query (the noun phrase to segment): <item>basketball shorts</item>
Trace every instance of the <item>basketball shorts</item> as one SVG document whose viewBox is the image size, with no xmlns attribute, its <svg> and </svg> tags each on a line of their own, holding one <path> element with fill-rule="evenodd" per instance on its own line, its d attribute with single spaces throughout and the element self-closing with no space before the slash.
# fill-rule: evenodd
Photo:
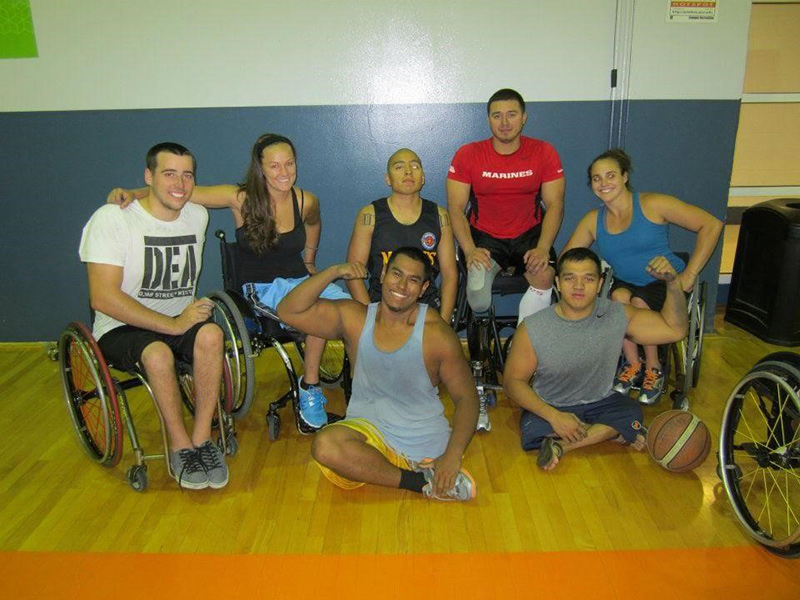
<svg viewBox="0 0 800 600">
<path fill-rule="evenodd" d="M 557 407 L 560 411 L 576 415 L 581 421 L 589 425 L 596 424 L 606 425 L 616 430 L 624 439 L 626 443 L 632 443 L 638 434 L 643 434 L 643 415 L 641 407 L 637 401 L 617 392 L 612 392 L 609 396 L 596 402 L 565 407 Z M 528 411 L 523 411 L 520 423 L 522 448 L 526 451 L 538 449 L 546 437 L 552 436 L 554 431 L 550 423 L 544 419 Z"/>
</svg>

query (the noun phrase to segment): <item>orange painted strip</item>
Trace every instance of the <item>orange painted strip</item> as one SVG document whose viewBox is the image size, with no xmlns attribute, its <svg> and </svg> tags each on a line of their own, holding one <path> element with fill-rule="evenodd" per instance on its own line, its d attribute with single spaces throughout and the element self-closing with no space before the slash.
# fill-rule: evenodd
<svg viewBox="0 0 800 600">
<path fill-rule="evenodd" d="M 0 597 L 16 599 L 149 599 L 246 598 L 327 599 L 331 598 L 400 599 L 422 597 L 456 597 L 468 599 L 548 598 L 617 599 L 645 598 L 649 600 L 730 598 L 793 600 L 800 598 L 800 561 L 780 559 L 757 547 L 591 552 L 417 555 L 215 555 L 0 552 Z"/>
</svg>

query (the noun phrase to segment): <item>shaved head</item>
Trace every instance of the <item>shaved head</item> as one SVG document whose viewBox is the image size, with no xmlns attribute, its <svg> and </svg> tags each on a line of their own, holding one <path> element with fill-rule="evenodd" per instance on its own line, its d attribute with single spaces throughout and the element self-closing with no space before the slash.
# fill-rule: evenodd
<svg viewBox="0 0 800 600">
<path fill-rule="evenodd" d="M 417 154 L 413 151 L 407 148 L 401 148 L 393 153 L 390 157 L 387 162 L 387 172 L 391 169 L 391 165 L 402 156 L 403 160 L 414 160 L 419 163 L 420 167 L 422 165 L 421 160 Z"/>
</svg>

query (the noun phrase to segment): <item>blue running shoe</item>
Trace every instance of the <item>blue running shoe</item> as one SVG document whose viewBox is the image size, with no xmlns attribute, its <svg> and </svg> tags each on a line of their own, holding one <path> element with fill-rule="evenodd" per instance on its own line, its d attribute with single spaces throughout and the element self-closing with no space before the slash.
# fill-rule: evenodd
<svg viewBox="0 0 800 600">
<path fill-rule="evenodd" d="M 300 385 L 299 394 L 299 407 L 300 417 L 303 422 L 310 427 L 315 429 L 319 429 L 325 426 L 328 422 L 325 407 L 327 401 L 319 385 L 310 385 L 308 389 L 304 389 Z M 302 384 L 302 377 L 300 381 Z"/>
</svg>

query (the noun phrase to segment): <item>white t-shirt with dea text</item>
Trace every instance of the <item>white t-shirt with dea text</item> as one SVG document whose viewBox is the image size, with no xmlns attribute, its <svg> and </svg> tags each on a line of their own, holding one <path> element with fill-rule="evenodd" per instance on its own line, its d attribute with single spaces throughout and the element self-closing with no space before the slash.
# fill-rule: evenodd
<svg viewBox="0 0 800 600">
<path fill-rule="evenodd" d="M 163 221 L 153 217 L 136 201 L 124 210 L 116 205 L 106 205 L 97 210 L 83 229 L 79 252 L 81 260 L 86 263 L 100 263 L 123 267 L 122 291 L 150 309 L 171 317 L 179 315 L 193 300 L 202 261 L 202 253 L 209 214 L 204 207 L 190 203 L 185 205 L 178 218 L 173 221 Z M 97 310 L 92 333 L 97 340 L 106 332 L 125 324 Z"/>
</svg>

